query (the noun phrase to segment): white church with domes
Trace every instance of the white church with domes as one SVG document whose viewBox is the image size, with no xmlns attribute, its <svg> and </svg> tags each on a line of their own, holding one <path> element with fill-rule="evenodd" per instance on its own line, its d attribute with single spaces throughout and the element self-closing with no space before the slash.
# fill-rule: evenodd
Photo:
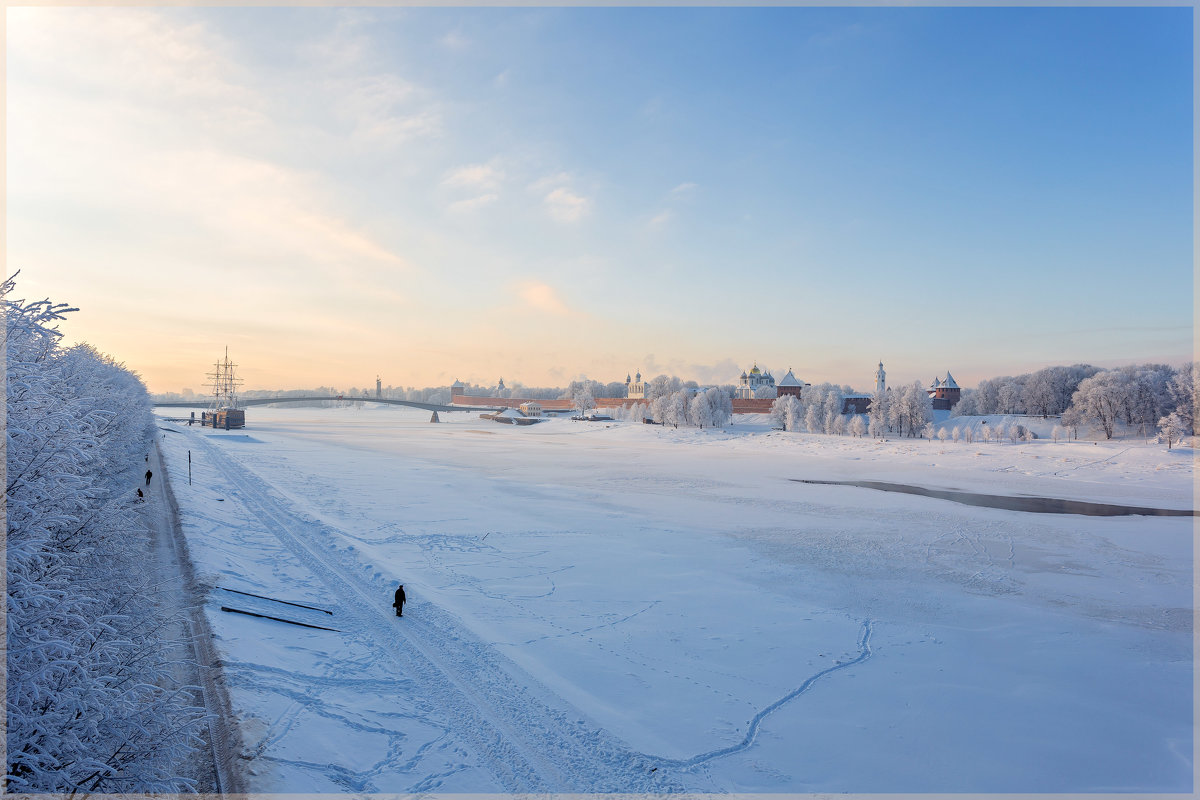
<svg viewBox="0 0 1200 800">
<path fill-rule="evenodd" d="M 735 399 L 749 399 L 762 398 L 773 399 L 777 397 L 776 381 L 770 373 L 761 371 L 755 363 L 749 373 L 743 372 L 739 379 L 739 384 L 735 390 Z"/>
<path fill-rule="evenodd" d="M 636 376 L 632 378 L 627 374 L 625 383 L 626 387 L 626 397 L 634 399 L 645 399 L 645 384 L 639 369 Z"/>
</svg>

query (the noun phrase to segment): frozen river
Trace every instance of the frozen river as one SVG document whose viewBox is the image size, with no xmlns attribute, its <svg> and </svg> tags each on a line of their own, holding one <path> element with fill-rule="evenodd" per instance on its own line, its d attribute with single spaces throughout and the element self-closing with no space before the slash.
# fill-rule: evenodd
<svg viewBox="0 0 1200 800">
<path fill-rule="evenodd" d="M 801 485 L 792 480 L 871 480 L 1170 508 L 1191 507 L 1191 455 L 1140 442 L 983 444 L 864 440 L 774 432 L 762 424 L 717 431 L 553 420 L 530 427 L 499 425 L 463 413 L 430 425 L 427 413 L 392 408 L 316 409 L 253 409 L 244 432 L 201 430 L 164 422 L 161 440 L 239 721 L 249 789 L 259 792 L 834 792 L 1186 792 L 1192 789 L 1192 519 L 1030 514 L 841 486 Z M 398 581 L 411 600 L 401 620 L 389 608 Z M 299 628 L 268 616 L 332 627 Z"/>
</svg>

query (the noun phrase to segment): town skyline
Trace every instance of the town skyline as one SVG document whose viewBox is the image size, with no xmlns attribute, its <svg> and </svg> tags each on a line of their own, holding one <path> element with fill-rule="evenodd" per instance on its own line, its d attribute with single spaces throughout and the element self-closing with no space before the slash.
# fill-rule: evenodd
<svg viewBox="0 0 1200 800">
<path fill-rule="evenodd" d="M 490 380 L 485 376 L 478 379 L 455 377 L 444 383 L 397 383 L 389 381 L 383 373 L 378 373 L 375 378 L 364 382 L 359 378 L 343 382 L 327 381 L 306 385 L 272 386 L 246 382 L 238 393 L 289 392 L 329 388 L 344 392 L 365 393 L 373 397 L 377 383 L 384 390 L 450 389 L 457 383 L 472 390 L 501 388 L 511 391 L 518 387 L 534 390 L 565 388 L 572 382 L 593 381 L 603 384 L 625 383 L 625 378 L 577 374 L 559 384 L 539 384 L 522 380 L 519 375 L 506 378 L 501 374 Z M 911 385 L 914 381 L 926 388 L 950 375 L 964 389 L 974 389 L 977 382 L 1032 373 L 1044 368 L 1084 365 L 1107 369 L 1153 363 L 1166 363 L 1152 360 L 1101 364 L 1084 360 L 1065 364 L 1045 364 L 1009 372 L 983 375 L 974 380 L 959 380 L 956 370 L 950 369 L 931 374 L 929 380 L 918 376 L 894 376 L 886 362 L 877 362 L 868 380 L 809 380 L 801 373 L 793 376 L 808 385 L 831 384 L 839 387 L 850 386 L 854 392 L 869 394 L 874 390 L 877 375 L 874 370 L 882 366 L 887 374 L 887 387 Z M 718 387 L 737 386 L 744 373 L 757 366 L 764 373 L 770 373 L 777 383 L 789 372 L 796 373 L 795 368 L 779 369 L 753 362 L 732 378 L 704 381 L 678 373 L 631 371 L 627 376 L 638 374 L 647 382 L 661 375 L 677 378 L 685 383 L 692 381 L 703 387 Z M 152 395 L 180 395 L 184 397 L 205 397 L 212 394 L 210 375 L 208 384 L 198 380 L 182 387 L 159 389 L 148 387 Z M 235 361 L 238 379 L 245 380 L 239 366 Z M 1167 365 L 1178 368 L 1183 362 Z"/>
<path fill-rule="evenodd" d="M 1188 8 L 594 8 L 590 9 L 10 8 L 8 16 L 8 262 L 20 295 L 78 306 L 62 326 L 66 341 L 85 341 L 137 371 L 153 392 L 203 391 L 203 375 L 227 345 L 251 389 L 385 384 L 422 387 L 510 378 L 531 386 L 563 386 L 580 376 L 609 383 L 637 370 L 711 384 L 730 383 L 753 363 L 812 382 L 866 388 L 880 359 L 901 384 L 952 372 L 961 384 L 1058 365 L 1182 364 L 1192 358 L 1192 11 Z"/>
</svg>

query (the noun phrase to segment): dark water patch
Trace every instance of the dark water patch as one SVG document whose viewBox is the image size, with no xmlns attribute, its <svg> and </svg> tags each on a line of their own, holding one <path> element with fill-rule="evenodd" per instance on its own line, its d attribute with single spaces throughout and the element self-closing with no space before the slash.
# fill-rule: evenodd
<svg viewBox="0 0 1200 800">
<path fill-rule="evenodd" d="M 838 481 L 790 479 L 795 482 L 806 484 L 848 486 L 909 494 L 946 500 L 968 505 L 1034 513 L 1074 514 L 1090 516 L 1119 516 L 1134 515 L 1157 516 L 1196 516 L 1196 511 L 1187 509 L 1168 509 L 1130 506 L 1043 497 L 992 495 L 945 489 L 932 489 L 916 486 L 875 481 Z"/>
</svg>

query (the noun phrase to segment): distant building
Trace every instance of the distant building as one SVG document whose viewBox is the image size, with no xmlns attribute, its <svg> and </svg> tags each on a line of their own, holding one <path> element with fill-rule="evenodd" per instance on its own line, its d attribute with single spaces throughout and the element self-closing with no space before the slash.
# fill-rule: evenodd
<svg viewBox="0 0 1200 800">
<path fill-rule="evenodd" d="M 450 387 L 451 398 L 465 395 L 465 385 L 460 381 L 456 379 Z"/>
<path fill-rule="evenodd" d="M 777 393 L 777 397 L 781 397 L 791 395 L 800 398 L 804 387 L 812 385 L 799 380 L 795 377 L 790 367 L 788 373 L 779 382 L 776 387 Z"/>
<path fill-rule="evenodd" d="M 949 410 L 961 400 L 961 389 L 948 371 L 944 379 L 935 378 L 930 387 L 927 391 L 933 402 L 933 410 Z"/>
<path fill-rule="evenodd" d="M 749 373 L 743 372 L 739 380 L 739 384 L 735 390 L 735 398 L 740 399 L 754 399 L 759 397 L 759 389 L 768 390 L 764 393 L 767 398 L 775 398 L 777 394 L 775 378 L 768 372 L 764 373 L 755 364 Z"/>
<path fill-rule="evenodd" d="M 873 395 L 858 393 L 843 396 L 842 415 L 858 414 L 868 414 L 871 404 Z M 875 393 L 882 393 L 887 391 L 886 380 L 886 373 L 882 361 L 879 361 L 875 376 Z"/>
<path fill-rule="evenodd" d="M 519 411 L 527 417 L 542 417 L 542 406 L 538 403 L 532 400 L 530 400 L 523 403 L 518 407 Z"/>
<path fill-rule="evenodd" d="M 645 385 L 639 370 L 632 380 L 628 374 L 626 380 L 627 398 L 632 399 L 645 399 Z"/>
<path fill-rule="evenodd" d="M 871 396 L 863 394 L 852 394 L 843 397 L 842 415 L 859 414 L 867 414 L 869 410 L 872 400 Z"/>
</svg>

